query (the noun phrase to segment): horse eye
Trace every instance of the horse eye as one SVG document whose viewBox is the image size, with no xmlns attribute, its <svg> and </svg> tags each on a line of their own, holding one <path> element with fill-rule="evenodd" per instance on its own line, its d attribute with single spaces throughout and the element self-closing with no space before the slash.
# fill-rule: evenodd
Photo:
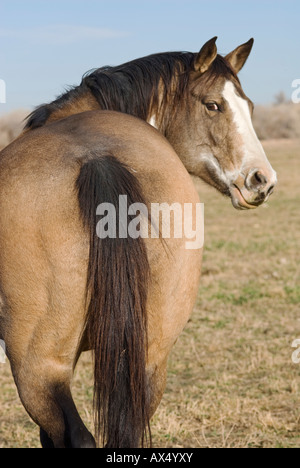
<svg viewBox="0 0 300 468">
<path fill-rule="evenodd" d="M 213 111 L 216 112 L 220 110 L 219 106 L 214 102 L 209 102 L 211 103 L 207 103 L 205 104 L 207 108 L 209 111 Z"/>
</svg>

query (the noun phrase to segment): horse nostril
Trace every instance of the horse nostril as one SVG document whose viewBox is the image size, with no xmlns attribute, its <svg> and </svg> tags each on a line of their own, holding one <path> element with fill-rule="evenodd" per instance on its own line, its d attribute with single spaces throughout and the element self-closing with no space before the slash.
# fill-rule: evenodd
<svg viewBox="0 0 300 468">
<path fill-rule="evenodd" d="M 261 171 L 256 169 L 251 172 L 248 176 L 246 180 L 246 185 L 249 191 L 250 190 L 257 191 L 261 192 L 264 187 L 268 184 L 268 181 L 266 177 Z"/>
<path fill-rule="evenodd" d="M 271 195 L 269 194 L 273 193 L 275 186 L 276 185 L 272 185 L 272 187 L 271 185 L 267 192 L 267 195 Z"/>
<path fill-rule="evenodd" d="M 267 184 L 267 180 L 265 176 L 259 171 L 255 172 L 252 178 L 252 181 L 255 183 L 252 185 L 259 185 L 263 186 Z"/>
</svg>

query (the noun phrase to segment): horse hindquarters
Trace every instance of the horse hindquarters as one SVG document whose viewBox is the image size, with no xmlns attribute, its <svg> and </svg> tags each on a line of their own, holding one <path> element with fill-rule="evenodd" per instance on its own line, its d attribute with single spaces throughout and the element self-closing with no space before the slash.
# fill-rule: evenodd
<svg viewBox="0 0 300 468">
<path fill-rule="evenodd" d="M 105 201 L 117 206 L 119 195 L 128 195 L 128 203 L 144 202 L 136 179 L 127 168 L 134 168 L 148 203 L 197 203 L 198 199 L 189 177 L 173 150 L 159 134 L 141 121 L 120 114 L 95 112 L 81 114 L 28 134 L 2 152 L 0 160 L 0 216 L 5 222 L 0 223 L 0 290 L 5 300 L 5 326 L 1 316 L 1 329 L 21 399 L 30 416 L 42 429 L 42 441 L 46 446 L 63 447 L 94 446 L 94 441 L 80 419 L 70 394 L 70 384 L 75 363 L 80 353 L 85 326 L 91 346 L 95 347 L 96 405 L 98 409 L 98 427 L 104 435 L 105 443 L 114 448 L 139 446 L 164 391 L 167 356 L 191 313 L 199 276 L 200 254 L 190 256 L 184 249 L 184 239 L 168 240 L 167 254 L 160 239 L 139 239 L 99 239 L 95 234 L 97 205 Z M 115 154 L 118 159 L 103 156 L 103 146 L 111 148 L 110 154 Z M 112 127 L 117 136 L 111 139 Z M 148 284 L 150 263 L 151 279 Z M 77 196 L 74 192 L 77 180 Z"/>
<path fill-rule="evenodd" d="M 85 324 L 91 347 L 95 349 L 95 398 L 98 426 L 108 447 L 138 447 L 143 441 L 143 436 L 149 425 L 149 400 L 147 392 L 146 363 L 147 333 L 146 304 L 149 269 L 146 250 L 142 239 L 99 239 L 96 235 L 96 207 L 103 201 L 117 205 L 119 194 L 128 194 L 128 203 L 143 202 L 139 184 L 127 169 L 113 157 L 95 157 L 89 161 L 87 156 L 77 179 L 78 201 L 74 195 L 74 188 L 56 187 L 52 189 L 47 201 L 47 212 L 42 208 L 43 219 L 32 223 L 29 212 L 30 227 L 20 216 L 20 235 L 17 244 L 9 235 L 18 225 L 7 227 L 6 241 L 2 251 L 11 251 L 10 265 L 4 262 L 8 275 L 4 283 L 5 290 L 12 299 L 13 305 L 10 310 L 10 326 L 6 337 L 13 372 L 22 403 L 31 417 L 41 428 L 41 441 L 45 447 L 78 447 L 95 446 L 94 440 L 81 421 L 71 396 L 70 384 Z M 62 178 L 65 187 L 74 186 L 74 169 L 69 180 L 66 168 Z M 44 243 L 33 242 L 38 236 L 35 232 L 46 224 Z M 90 305 L 86 316 L 85 297 L 90 297 Z M 90 256 L 88 272 L 86 263 L 90 249 Z M 63 207 L 61 215 L 57 215 L 58 207 Z M 31 218 L 36 217 L 36 207 Z"/>
<path fill-rule="evenodd" d="M 0 215 L 5 221 L 0 224 L 0 289 L 3 300 L 3 309 L 0 314 L 1 329 L 12 371 L 22 403 L 33 421 L 42 428 L 42 440 L 46 447 L 95 447 L 94 439 L 81 421 L 69 390 L 85 317 L 84 301 L 86 274 L 85 263 L 88 253 L 83 230 L 79 225 L 78 203 L 74 195 L 74 170 L 50 179 L 47 171 L 43 167 L 43 158 L 40 163 L 41 171 L 38 175 L 29 167 L 25 166 L 24 159 L 34 153 L 28 144 L 25 150 L 16 143 L 19 156 L 14 162 L 13 153 L 9 148 L 1 154 Z M 68 177 L 72 184 L 70 188 L 65 182 Z"/>
</svg>

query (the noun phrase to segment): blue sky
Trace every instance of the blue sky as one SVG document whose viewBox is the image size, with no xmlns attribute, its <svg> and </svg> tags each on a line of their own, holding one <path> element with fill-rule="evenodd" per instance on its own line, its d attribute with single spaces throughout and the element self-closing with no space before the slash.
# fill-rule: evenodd
<svg viewBox="0 0 300 468">
<path fill-rule="evenodd" d="M 0 114 L 18 108 L 31 108 L 42 103 L 51 101 L 69 85 L 79 84 L 82 76 L 87 70 L 105 65 L 116 65 L 132 59 L 153 53 L 174 50 L 198 51 L 207 40 L 217 35 L 219 53 L 225 54 L 250 38 L 255 37 L 254 49 L 240 77 L 245 91 L 255 103 L 271 103 L 274 95 L 282 90 L 290 98 L 292 81 L 300 77 L 300 4 L 298 0 L 142 0 L 0 0 L 0 78 L 6 82 L 7 92 L 7 104 L 0 104 Z"/>
</svg>

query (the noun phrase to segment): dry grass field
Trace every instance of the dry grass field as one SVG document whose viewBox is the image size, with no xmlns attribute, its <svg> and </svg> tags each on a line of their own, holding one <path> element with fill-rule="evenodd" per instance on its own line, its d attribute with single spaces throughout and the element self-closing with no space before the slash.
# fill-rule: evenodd
<svg viewBox="0 0 300 468">
<path fill-rule="evenodd" d="M 279 183 L 276 191 L 267 205 L 251 212 L 239 212 L 233 209 L 229 201 L 204 184 L 199 183 L 199 192 L 205 205 L 206 235 L 203 274 L 193 315 L 170 356 L 167 390 L 152 423 L 153 438 L 155 447 L 278 447 L 298 447 L 300 437 L 300 366 L 292 363 L 292 342 L 300 336 L 300 214 L 299 210 L 300 196 L 299 170 L 300 160 L 300 140 L 274 140 L 263 142 L 268 156 L 278 173 Z M 39 447 L 38 430 L 26 414 L 19 401 L 8 363 L 0 366 L 0 448 Z M 90 358 L 88 353 L 81 360 L 76 371 L 73 387 L 74 397 L 84 421 L 92 428 L 92 372 Z"/>
</svg>

